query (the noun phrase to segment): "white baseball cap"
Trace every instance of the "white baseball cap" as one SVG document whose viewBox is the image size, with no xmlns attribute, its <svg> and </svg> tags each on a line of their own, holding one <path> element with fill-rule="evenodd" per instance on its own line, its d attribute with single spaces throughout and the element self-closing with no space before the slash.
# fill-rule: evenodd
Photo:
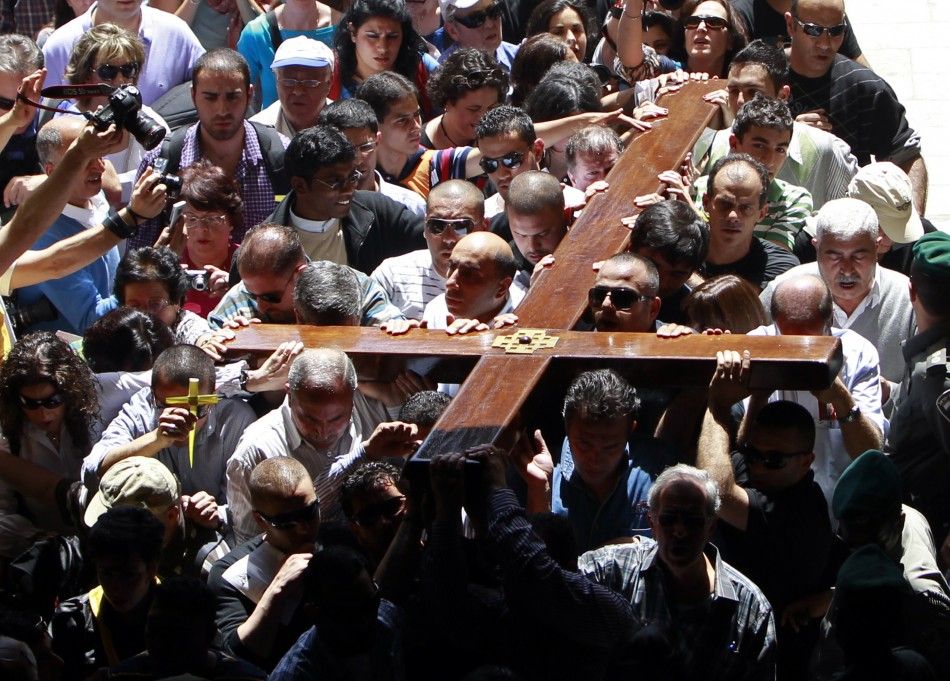
<svg viewBox="0 0 950 681">
<path fill-rule="evenodd" d="M 871 206 L 877 215 L 880 227 L 891 241 L 901 244 L 914 242 L 924 234 L 924 228 L 913 202 L 913 188 L 909 177 L 902 169 L 890 162 L 876 162 L 860 168 L 848 186 L 848 196 L 859 200 Z"/>
<path fill-rule="evenodd" d="M 441 13 L 444 19 L 447 17 L 450 9 L 455 10 L 466 10 L 476 6 L 482 0 L 439 0 Z"/>
<path fill-rule="evenodd" d="M 298 66 L 320 68 L 328 66 L 333 69 L 334 63 L 334 53 L 326 44 L 305 36 L 298 36 L 293 38 L 283 41 L 276 51 L 274 59 L 271 65 L 272 69 L 289 66 Z"/>
</svg>

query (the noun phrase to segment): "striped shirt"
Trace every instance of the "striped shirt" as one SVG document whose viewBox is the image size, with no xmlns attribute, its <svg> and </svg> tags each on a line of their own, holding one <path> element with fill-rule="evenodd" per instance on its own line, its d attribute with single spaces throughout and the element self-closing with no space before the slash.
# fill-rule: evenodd
<svg viewBox="0 0 950 681">
<path fill-rule="evenodd" d="M 421 320 L 426 304 L 445 291 L 445 279 L 434 269 L 430 250 L 422 249 L 399 256 L 385 259 L 372 274 L 371 278 L 387 293 L 391 301 L 409 319 Z"/>
</svg>

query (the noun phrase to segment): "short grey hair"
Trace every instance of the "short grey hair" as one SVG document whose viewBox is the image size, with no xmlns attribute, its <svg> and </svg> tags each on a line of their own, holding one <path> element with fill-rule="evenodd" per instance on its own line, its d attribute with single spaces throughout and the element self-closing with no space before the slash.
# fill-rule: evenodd
<svg viewBox="0 0 950 681">
<path fill-rule="evenodd" d="M 305 390 L 311 392 L 334 393 L 342 382 L 351 392 L 356 390 L 357 380 L 355 368 L 349 357 L 341 351 L 333 348 L 323 348 L 319 349 L 308 349 L 295 359 L 289 371 L 288 382 L 291 391 Z"/>
<path fill-rule="evenodd" d="M 615 131 L 605 126 L 599 125 L 589 125 L 576 132 L 569 140 L 566 149 L 566 158 L 568 167 L 573 168 L 579 154 L 604 154 L 611 150 L 615 151 L 618 155 L 623 152 L 624 146 L 622 141 Z"/>
<path fill-rule="evenodd" d="M 355 274 L 350 268 L 328 261 L 316 261 L 310 263 L 300 271 L 294 289 L 294 307 L 299 323 L 314 325 L 345 325 L 359 322 L 361 318 L 362 294 L 360 284 Z"/>
<path fill-rule="evenodd" d="M 35 42 L 26 36 L 15 34 L 0 35 L 0 73 L 18 75 L 22 78 L 44 67 L 44 55 Z"/>
<path fill-rule="evenodd" d="M 63 145 L 63 138 L 59 129 L 55 126 L 45 125 L 38 132 L 35 144 L 38 157 L 40 164 L 53 163 L 55 158 L 59 153 Z"/>
<path fill-rule="evenodd" d="M 836 240 L 849 241 L 860 238 L 867 238 L 875 241 L 879 234 L 879 223 L 877 215 L 874 210 L 869 204 L 854 198 L 840 198 L 825 203 L 816 215 L 816 241 L 820 243 L 826 236 Z"/>
<path fill-rule="evenodd" d="M 675 483 L 683 480 L 697 483 L 703 488 L 706 499 L 706 515 L 710 518 L 716 517 L 721 505 L 720 491 L 717 484 L 707 471 L 703 470 L 681 463 L 666 469 L 656 478 L 648 494 L 648 504 L 652 514 L 658 510 L 659 500 L 664 490 Z"/>
<path fill-rule="evenodd" d="M 622 416 L 634 421 L 639 414 L 640 400 L 636 391 L 625 379 L 609 368 L 581 373 L 572 382 L 565 397 L 563 412 L 565 424 L 577 417 L 590 420 L 601 421 Z"/>
</svg>

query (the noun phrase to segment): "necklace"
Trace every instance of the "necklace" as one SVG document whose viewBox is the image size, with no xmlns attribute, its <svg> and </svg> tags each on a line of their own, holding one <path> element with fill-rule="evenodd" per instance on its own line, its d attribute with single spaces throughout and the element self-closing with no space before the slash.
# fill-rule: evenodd
<svg viewBox="0 0 950 681">
<path fill-rule="evenodd" d="M 438 127 L 441 132 L 449 142 L 452 147 L 467 146 L 465 145 L 461 145 L 455 142 L 452 138 L 448 133 L 444 125 L 444 113 L 440 118 Z"/>
</svg>

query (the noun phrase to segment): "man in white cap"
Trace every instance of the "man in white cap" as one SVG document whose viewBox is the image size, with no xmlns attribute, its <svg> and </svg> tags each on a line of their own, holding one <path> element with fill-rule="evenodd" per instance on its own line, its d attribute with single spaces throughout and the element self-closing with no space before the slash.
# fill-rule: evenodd
<svg viewBox="0 0 950 681">
<path fill-rule="evenodd" d="M 444 61 L 450 54 L 459 48 L 473 48 L 492 54 L 503 68 L 510 72 L 512 62 L 518 49 L 517 45 L 503 41 L 502 16 L 505 10 L 503 0 L 440 0 L 440 7 L 444 25 L 445 34 L 451 39 L 451 43 L 441 52 L 440 63 Z"/>
<path fill-rule="evenodd" d="M 852 330 L 870 341 L 879 351 L 884 403 L 888 402 L 891 389 L 903 379 L 905 363 L 901 350 L 901 342 L 913 335 L 915 320 L 909 296 L 908 278 L 901 273 L 878 266 L 879 225 L 877 215 L 869 205 L 853 198 L 841 198 L 826 203 L 817 214 L 814 244 L 817 252 L 817 261 L 794 267 L 778 277 L 766 287 L 761 296 L 765 309 L 769 311 L 775 286 L 786 279 L 806 274 L 820 276 L 830 289 L 833 300 L 833 327 Z M 884 413 L 889 413 L 889 404 Z"/>
<path fill-rule="evenodd" d="M 876 162 L 862 167 L 848 185 L 848 196 L 862 201 L 872 207 L 877 215 L 880 227 L 880 240 L 877 253 L 879 265 L 909 275 L 912 258 L 912 246 L 923 234 L 936 231 L 936 227 L 928 220 L 921 217 L 913 200 L 913 187 L 909 176 L 898 166 L 890 162 Z"/>
<path fill-rule="evenodd" d="M 334 66 L 334 55 L 331 49 L 323 43 L 305 36 L 299 36 L 283 41 L 277 50 L 271 66 L 276 82 L 278 99 L 249 120 L 273 127 L 280 133 L 291 139 L 298 131 L 315 125 L 321 111 L 326 103 Z"/>
</svg>

